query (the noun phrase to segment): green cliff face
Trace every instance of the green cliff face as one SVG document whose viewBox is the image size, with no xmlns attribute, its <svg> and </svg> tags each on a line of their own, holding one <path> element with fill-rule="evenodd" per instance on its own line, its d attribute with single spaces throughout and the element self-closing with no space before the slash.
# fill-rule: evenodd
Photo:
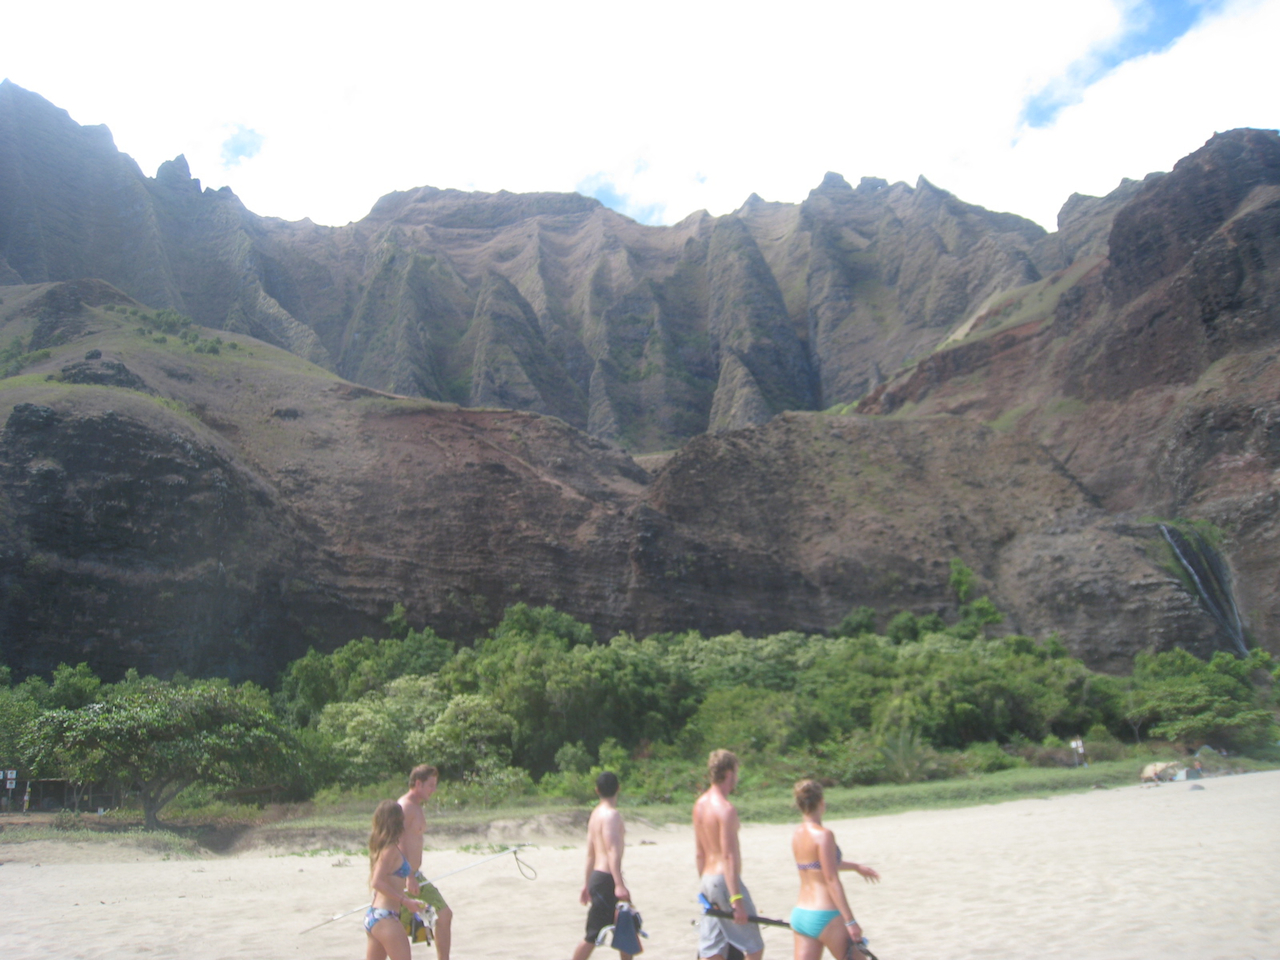
<svg viewBox="0 0 1280 960">
<path fill-rule="evenodd" d="M 736 213 L 715 219 L 701 212 L 672 227 L 644 227 L 582 196 L 565 194 L 476 194 L 426 188 L 384 196 L 361 222 L 334 228 L 257 217 L 228 190 L 201 190 L 180 156 L 149 178 L 114 147 L 105 128 L 84 128 L 36 95 L 7 82 L 0 89 L 0 278 L 23 284 L 98 276 L 152 307 L 177 309 L 209 327 L 255 336 L 375 389 L 439 400 L 549 413 L 637 452 L 668 449 L 697 434 L 760 424 L 783 410 L 820 409 L 856 400 L 911 358 L 926 353 L 992 292 L 1040 279 L 1031 252 L 1045 232 L 1029 221 L 967 205 L 923 180 L 915 187 L 866 180 L 856 190 L 832 173 L 804 204 L 769 204 L 754 196 Z"/>
</svg>

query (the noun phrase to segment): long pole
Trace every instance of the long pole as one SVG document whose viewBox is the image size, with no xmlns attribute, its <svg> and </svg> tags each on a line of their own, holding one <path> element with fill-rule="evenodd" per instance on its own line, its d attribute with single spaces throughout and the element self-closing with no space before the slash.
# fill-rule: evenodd
<svg viewBox="0 0 1280 960">
<path fill-rule="evenodd" d="M 426 882 L 433 884 L 440 880 L 515 852 L 530 844 L 522 843 L 506 849 L 498 853 L 466 866 L 447 872 L 429 880 Z M 365 909 L 367 905 L 363 904 L 344 912 L 339 913 L 320 923 L 299 932 L 301 935 Z"/>
</svg>

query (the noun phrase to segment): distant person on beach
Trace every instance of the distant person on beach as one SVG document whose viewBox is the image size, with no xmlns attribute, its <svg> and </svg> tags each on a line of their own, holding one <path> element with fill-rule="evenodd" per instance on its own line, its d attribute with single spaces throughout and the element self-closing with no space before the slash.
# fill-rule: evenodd
<svg viewBox="0 0 1280 960">
<path fill-rule="evenodd" d="M 366 932 L 366 960 L 411 960 L 411 946 L 400 917 L 401 910 L 418 911 L 425 909 L 424 903 L 405 895 L 406 885 L 411 877 L 411 866 L 400 845 L 404 834 L 404 813 L 396 802 L 384 799 L 375 810 L 369 841 L 371 871 L 369 883 L 374 896 L 365 916 L 364 925 Z"/>
<path fill-rule="evenodd" d="M 704 916 L 700 920 L 698 957 L 726 960 L 731 945 L 744 954 L 747 960 L 760 960 L 764 947 L 758 924 L 747 920 L 756 913 L 755 906 L 741 878 L 741 859 L 738 836 L 740 820 L 729 796 L 737 786 L 739 768 L 737 756 L 728 750 L 716 750 L 709 755 L 708 766 L 710 786 L 695 802 L 693 813 L 696 847 L 696 863 L 700 878 L 700 891 L 718 909 L 733 911 L 733 920 Z"/>
<path fill-rule="evenodd" d="M 575 950 L 572 960 L 585 960 L 591 955 L 601 930 L 614 922 L 618 902 L 630 902 L 631 897 L 623 879 L 621 865 L 624 846 L 625 829 L 622 816 L 617 808 L 619 781 L 616 774 L 606 771 L 597 776 L 595 790 L 600 800 L 589 818 L 584 886 L 580 895 L 580 902 L 589 908 L 584 939 Z M 630 960 L 632 955 L 619 952 L 623 960 Z"/>
<path fill-rule="evenodd" d="M 439 778 L 437 768 L 428 764 L 420 764 L 411 771 L 409 777 L 409 790 L 396 801 L 404 813 L 404 834 L 403 847 L 413 872 L 409 880 L 408 891 L 435 909 L 437 916 L 434 934 L 438 960 L 449 960 L 451 945 L 451 925 L 453 914 L 438 890 L 421 872 L 426 824 L 423 805 L 435 791 Z M 402 918 L 407 929 L 412 928 L 412 913 L 407 911 Z"/>
<path fill-rule="evenodd" d="M 799 898 L 790 918 L 795 944 L 794 960 L 819 960 L 824 944 L 837 960 L 866 956 L 855 946 L 862 938 L 862 932 L 849 905 L 839 874 L 839 870 L 853 870 L 869 882 L 879 882 L 879 875 L 874 869 L 844 860 L 831 830 L 823 827 L 822 820 L 826 807 L 822 785 L 813 780 L 801 780 L 794 787 L 795 801 L 802 815 L 802 822 L 793 835 L 792 846 L 800 881 Z"/>
</svg>

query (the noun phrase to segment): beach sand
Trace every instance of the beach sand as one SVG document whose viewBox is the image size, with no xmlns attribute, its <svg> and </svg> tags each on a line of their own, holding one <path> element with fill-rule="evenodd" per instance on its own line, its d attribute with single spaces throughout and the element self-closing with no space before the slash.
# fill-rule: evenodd
<svg viewBox="0 0 1280 960">
<path fill-rule="evenodd" d="M 884 879 L 877 887 L 844 875 L 855 911 L 880 960 L 934 960 L 938 958 L 1280 958 L 1280 819 L 1280 771 L 1204 780 L 1199 790 L 1186 783 L 1115 789 L 961 809 L 925 811 L 830 822 L 848 858 L 874 865 Z M 155 854 L 119 845 L 0 842 L 0 956 L 7 958 L 308 958 L 312 960 L 354 960 L 365 954 L 359 913 L 304 934 L 300 930 L 366 902 L 367 861 L 361 856 L 248 853 L 224 858 L 162 860 Z M 581 836 L 544 836 L 522 855 L 538 872 L 534 882 L 521 878 L 511 857 L 494 860 L 441 882 L 454 911 L 456 959 L 566 960 L 582 935 L 585 910 L 578 905 L 585 853 Z M 652 827 L 631 818 L 623 870 L 650 935 L 644 955 L 655 960 L 689 960 L 695 954 L 693 842 L 688 826 Z M 798 886 L 789 846 L 792 825 L 748 825 L 743 828 L 744 877 L 762 914 L 786 918 Z M 481 854 L 456 850 L 429 851 L 425 867 L 432 877 L 480 860 Z M 792 956 L 790 931 L 765 928 L 766 957 Z M 418 945 L 414 957 L 434 959 L 434 950 Z M 617 956 L 602 946 L 595 956 Z"/>
</svg>

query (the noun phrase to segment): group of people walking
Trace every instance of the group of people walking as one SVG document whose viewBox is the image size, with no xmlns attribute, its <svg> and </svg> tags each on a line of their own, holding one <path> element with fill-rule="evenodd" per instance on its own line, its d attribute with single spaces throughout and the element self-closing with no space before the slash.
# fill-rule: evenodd
<svg viewBox="0 0 1280 960">
<path fill-rule="evenodd" d="M 422 807 L 439 782 L 435 768 L 422 764 L 411 773 L 409 789 L 398 801 L 384 800 L 375 811 L 369 845 L 373 899 L 365 918 L 368 960 L 410 960 L 410 938 L 418 921 L 434 912 L 434 936 L 439 960 L 449 960 L 452 914 L 439 893 L 420 872 L 425 824 Z M 729 750 L 715 750 L 708 759 L 709 786 L 693 805 L 695 853 L 702 901 L 710 907 L 699 922 L 698 957 L 704 960 L 761 960 L 764 948 L 754 903 L 742 879 L 738 813 L 731 799 L 739 778 L 739 759 Z M 819 960 L 824 945 L 837 960 L 862 960 L 862 931 L 853 914 L 839 872 L 854 871 L 869 882 L 879 882 L 879 874 L 870 867 L 845 860 L 831 830 L 822 825 L 825 803 L 822 786 L 812 779 L 797 782 L 793 795 L 803 820 L 793 833 L 792 848 L 800 884 L 799 896 L 789 918 L 796 960 Z M 632 900 L 621 871 L 626 828 L 617 806 L 620 786 L 616 773 L 603 772 L 596 779 L 598 802 L 588 821 L 586 864 L 580 902 L 588 908 L 585 935 L 573 954 L 573 960 L 588 960 L 603 929 L 615 922 L 619 906 Z M 631 960 L 631 953 L 621 953 L 622 960 Z"/>
</svg>

